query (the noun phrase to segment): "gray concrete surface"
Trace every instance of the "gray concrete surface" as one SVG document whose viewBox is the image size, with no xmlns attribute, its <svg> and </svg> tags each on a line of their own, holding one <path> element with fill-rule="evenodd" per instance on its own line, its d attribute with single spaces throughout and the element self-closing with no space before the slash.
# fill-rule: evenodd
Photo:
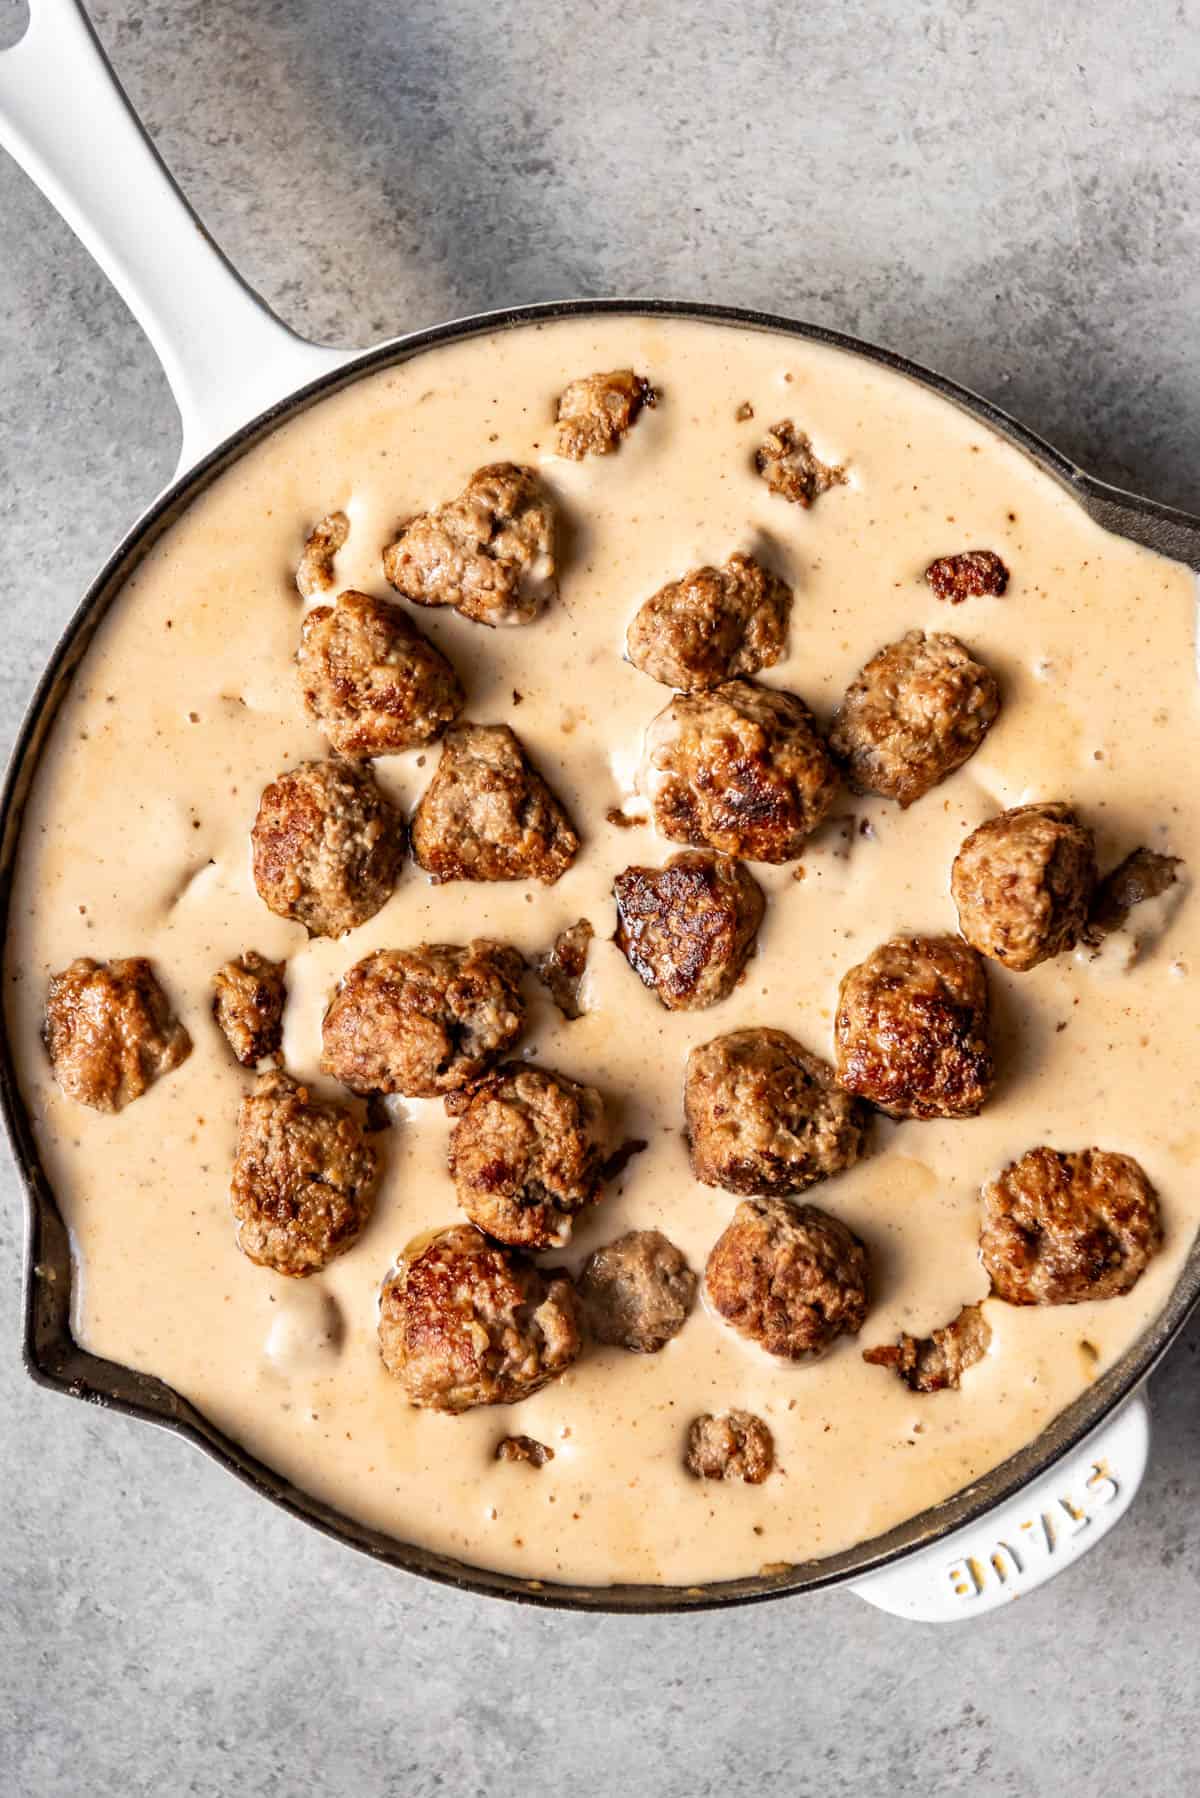
<svg viewBox="0 0 1200 1798">
<path fill-rule="evenodd" d="M 869 0 L 825 7 L 577 0 L 340 0 L 102 0 L 96 21 L 135 102 L 200 211 L 247 275 L 301 331 L 350 344 L 489 305 L 576 293 L 659 292 L 761 305 L 831 323 L 904 349 L 992 396 L 1098 473 L 1200 511 L 1200 369 L 1195 324 L 1200 278 L 1200 10 L 1194 2 Z M 951 1631 L 893 1623 L 842 1593 L 726 1615 L 660 1620 L 579 1619 L 490 1606 L 390 1576 L 262 1506 L 205 1460 L 162 1435 L 34 1390 L 18 1366 L 18 1188 L 4 1167 L 0 1275 L 0 1792 L 22 1798 L 56 1795 L 514 1794 L 565 1788 L 678 1798 L 734 1793 L 1184 1795 L 1200 1788 L 1195 1719 L 1200 1599 L 1197 1327 L 1154 1381 L 1158 1443 L 1137 1509 L 1097 1555 L 1001 1616 Z M 51 642 L 101 555 L 171 469 L 177 431 L 167 390 L 137 329 L 78 246 L 21 176 L 0 157 L 0 515 L 5 546 L 0 724 L 5 741 Z"/>
</svg>

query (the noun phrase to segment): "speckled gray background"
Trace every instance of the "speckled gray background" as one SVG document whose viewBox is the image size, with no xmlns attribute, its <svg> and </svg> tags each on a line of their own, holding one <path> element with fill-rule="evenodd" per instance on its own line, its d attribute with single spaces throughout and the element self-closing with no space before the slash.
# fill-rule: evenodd
<svg viewBox="0 0 1200 1798">
<path fill-rule="evenodd" d="M 844 6 L 651 0 L 407 0 L 103 0 L 96 21 L 141 113 L 205 219 L 255 285 L 302 332 L 349 344 L 492 305 L 572 294 L 650 291 L 792 311 L 896 346 L 992 396 L 1098 473 L 1200 511 L 1200 209 L 1200 7 L 1192 3 L 849 0 Z M 0 1365 L 0 1791 L 22 1798 L 56 1795 L 516 1794 L 563 1788 L 687 1798 L 709 1793 L 1154 1795 L 1196 1793 L 1200 1450 L 1195 1326 L 1154 1382 L 1158 1430 L 1152 1472 L 1134 1513 L 1095 1556 L 1000 1616 L 951 1630 L 897 1624 L 842 1593 L 737 1613 L 655 1621 L 542 1616 L 429 1590 L 360 1561 L 258 1503 L 211 1464 L 163 1435 L 36 1391 L 18 1370 L 18 1190 L 4 1169 Z M 172 469 L 177 427 L 163 377 L 123 307 L 31 186 L 0 158 L 0 527 L 5 545 L 0 707 L 5 742 L 51 641 L 104 551 Z M 18 7 L 0 0 L 0 32 L 11 35 Z"/>
</svg>

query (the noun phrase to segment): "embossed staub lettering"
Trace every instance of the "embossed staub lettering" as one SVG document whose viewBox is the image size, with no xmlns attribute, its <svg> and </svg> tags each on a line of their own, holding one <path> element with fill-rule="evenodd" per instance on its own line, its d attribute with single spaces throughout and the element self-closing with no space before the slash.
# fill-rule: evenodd
<svg viewBox="0 0 1200 1798">
<path fill-rule="evenodd" d="M 967 1602 L 1000 1588 L 1016 1588 L 1025 1577 L 1041 1576 L 1047 1559 L 1066 1556 L 1072 1541 L 1088 1530 L 1096 1513 L 1118 1499 L 1121 1484 L 1106 1459 L 1094 1461 L 1080 1497 L 1066 1490 L 1048 1507 L 1018 1522 L 981 1554 L 961 1555 L 945 1571 L 955 1596 Z"/>
</svg>

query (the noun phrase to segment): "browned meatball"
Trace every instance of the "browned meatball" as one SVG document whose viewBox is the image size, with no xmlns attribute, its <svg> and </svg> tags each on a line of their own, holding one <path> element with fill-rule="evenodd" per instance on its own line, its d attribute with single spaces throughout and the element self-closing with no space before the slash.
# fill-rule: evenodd
<svg viewBox="0 0 1200 1798">
<path fill-rule="evenodd" d="M 344 760 L 308 761 L 278 776 L 263 792 L 251 837 L 254 880 L 260 896 L 273 913 L 303 923 L 311 936 L 339 937 L 376 915 L 392 893 L 404 855 L 405 837 L 403 820 L 378 789 L 369 771 Z"/>
<path fill-rule="evenodd" d="M 840 1334 L 856 1335 L 867 1314 L 869 1266 L 866 1246 L 841 1222 L 812 1205 L 798 1206 L 783 1198 L 744 1199 L 708 1257 L 704 1289 L 710 1305 L 737 1333 L 758 1343 L 769 1354 L 795 1362 L 823 1354 Z"/>
<path fill-rule="evenodd" d="M 415 860 L 439 883 L 455 880 L 496 881 L 536 879 L 548 885 L 557 881 L 575 859 L 580 841 L 567 814 L 539 772 L 531 764 L 515 734 L 506 725 L 461 724 L 447 733 L 438 768 L 412 818 L 412 843 Z"/>
<path fill-rule="evenodd" d="M 774 1467 L 774 1441 L 769 1426 L 753 1414 L 738 1409 L 716 1415 L 704 1414 L 693 1420 L 688 1429 L 684 1464 L 695 1477 L 712 1480 L 738 1480 L 759 1485 L 768 1477 Z"/>
<path fill-rule="evenodd" d="M 648 728 L 643 784 L 652 803 L 657 828 L 669 839 L 752 860 L 779 863 L 795 859 L 834 801 L 839 777 L 807 707 L 798 696 L 737 679 L 704 693 L 677 696 Z"/>
<path fill-rule="evenodd" d="M 539 954 L 534 961 L 535 972 L 546 987 L 559 1011 L 569 1021 L 575 1021 L 583 1015 L 580 996 L 590 945 L 595 933 L 592 924 L 586 919 L 580 919 L 558 933 L 550 950 Z"/>
<path fill-rule="evenodd" d="M 449 1139 L 449 1168 L 461 1205 L 473 1223 L 500 1242 L 536 1251 L 559 1246 L 569 1240 L 575 1214 L 599 1198 L 607 1136 L 603 1102 L 598 1092 L 551 1071 L 522 1063 L 509 1063 L 466 1091 L 446 1096 L 446 1110 L 458 1120 Z"/>
<path fill-rule="evenodd" d="M 793 591 L 751 556 L 733 554 L 723 568 L 704 566 L 665 586 L 644 603 L 628 629 L 626 654 L 635 667 L 664 684 L 687 692 L 712 687 L 740 675 L 752 675 L 775 664 L 786 652 Z"/>
<path fill-rule="evenodd" d="M 296 572 L 296 585 L 302 596 L 310 600 L 329 590 L 334 583 L 334 566 L 336 554 L 347 541 L 350 527 L 347 514 L 336 510 L 318 522 L 307 539 Z"/>
<path fill-rule="evenodd" d="M 376 1157 L 352 1114 L 345 1107 L 313 1098 L 308 1089 L 278 1069 L 261 1075 L 241 1103 L 231 1194 L 239 1247 L 250 1260 L 288 1276 L 303 1277 L 320 1270 L 354 1243 L 371 1215 L 377 1174 Z"/>
<path fill-rule="evenodd" d="M 952 866 L 951 886 L 962 934 L 973 947 L 1015 971 L 1026 971 L 1075 945 L 1083 929 L 1096 876 L 1093 835 L 1064 803 L 1044 802 L 1014 808 L 984 823 L 966 838 Z"/>
<path fill-rule="evenodd" d="M 237 1060 L 244 1066 L 253 1067 L 265 1057 L 277 1055 L 281 1047 L 285 998 L 285 963 L 272 961 L 251 950 L 223 965 L 214 977 L 214 1016 Z"/>
<path fill-rule="evenodd" d="M 774 1196 L 798 1192 L 853 1165 L 862 1151 L 867 1117 L 864 1105 L 838 1088 L 831 1068 L 784 1032 L 768 1028 L 746 1028 L 694 1047 L 688 1058 L 685 1080 L 685 1115 L 692 1168 L 698 1180 L 734 1193 Z"/>
<path fill-rule="evenodd" d="M 356 1092 L 400 1093 L 414 1097 L 432 1097 L 460 1089 L 483 1075 L 514 1044 L 525 1025 L 525 1009 L 519 986 L 524 960 L 514 948 L 486 939 L 475 939 L 468 947 L 429 943 L 409 950 L 380 950 L 355 963 L 342 978 L 324 1016 L 322 1069 Z"/>
<path fill-rule="evenodd" d="M 975 1116 L 990 1094 L 994 1073 L 989 1034 L 989 996 L 983 962 L 973 949 L 956 937 L 896 938 L 880 946 L 842 979 L 835 1020 L 836 1074 L 842 1086 L 896 1117 L 924 1119 Z"/>
<path fill-rule="evenodd" d="M 880 1346 L 863 1351 L 863 1359 L 870 1364 L 893 1368 L 901 1380 L 913 1391 L 925 1393 L 959 1387 L 963 1372 L 983 1358 L 991 1341 L 991 1329 L 979 1305 L 964 1306 L 953 1321 L 923 1339 L 903 1332 L 896 1345 Z"/>
<path fill-rule="evenodd" d="M 662 868 L 631 866 L 614 880 L 618 922 L 615 941 L 633 969 L 668 1009 L 704 1009 L 727 996 L 740 978 L 765 911 L 765 898 L 760 887 L 740 863 L 702 851 L 687 851 L 675 856 Z"/>
<path fill-rule="evenodd" d="M 925 579 L 937 597 L 953 604 L 961 603 L 970 597 L 1002 596 L 1008 587 L 1009 573 L 1001 558 L 991 550 L 973 550 L 935 559 L 925 571 Z"/>
<path fill-rule="evenodd" d="M 1132 1289 L 1163 1240 L 1157 1194 L 1138 1162 L 1126 1155 L 1093 1148 L 1071 1154 L 1040 1147 L 1030 1150 L 984 1187 L 981 1254 L 996 1296 L 1017 1305 L 1067 1304 L 1115 1297 Z"/>
<path fill-rule="evenodd" d="M 557 592 L 553 506 L 534 469 L 503 462 L 481 468 L 471 478 L 462 493 L 436 511 L 410 520 L 383 553 L 386 579 L 407 598 L 422 605 L 453 607 L 465 617 L 494 627 L 530 623 Z"/>
<path fill-rule="evenodd" d="M 1180 858 L 1139 847 L 1133 851 L 1101 881 L 1095 892 L 1085 933 L 1085 940 L 1094 947 L 1111 933 L 1124 927 L 1134 907 L 1163 895 L 1179 882 L 1178 870 L 1184 866 Z"/>
<path fill-rule="evenodd" d="M 541 1270 L 516 1252 L 491 1242 L 471 1225 L 456 1225 L 425 1235 L 412 1243 L 380 1293 L 379 1339 L 383 1363 L 404 1385 L 410 1404 L 456 1414 L 480 1405 L 515 1403 L 529 1396 L 571 1366 L 580 1349 L 575 1293 L 569 1277 L 559 1270 Z"/>
<path fill-rule="evenodd" d="M 50 979 L 42 1034 L 58 1085 L 68 1097 L 100 1111 L 115 1113 L 142 1095 L 156 1079 L 180 1065 L 191 1052 L 191 1038 L 173 1012 L 148 960 L 138 957 L 100 963 L 83 956 Z"/>
<path fill-rule="evenodd" d="M 697 1280 L 681 1251 L 657 1230 L 632 1231 L 591 1254 L 579 1278 L 579 1295 L 586 1325 L 597 1342 L 639 1353 L 657 1353 L 680 1332 L 695 1303 Z"/>
<path fill-rule="evenodd" d="M 995 677 L 952 635 L 913 630 L 872 657 L 852 683 L 835 716 L 829 744 L 845 764 L 851 784 L 860 791 L 877 793 L 898 801 L 906 809 L 974 755 L 998 714 L 1001 698 Z"/>
<path fill-rule="evenodd" d="M 845 484 L 847 478 L 843 466 L 825 464 L 818 458 L 806 433 L 798 429 L 790 419 L 785 419 L 768 431 L 754 459 L 756 469 L 772 492 L 807 509 L 823 492 L 838 484 Z"/>
<path fill-rule="evenodd" d="M 539 1469 L 554 1459 L 554 1449 L 527 1435 L 515 1435 L 502 1438 L 495 1449 L 495 1460 L 504 1462 L 524 1464 Z"/>
<path fill-rule="evenodd" d="M 557 445 L 560 455 L 579 461 L 590 454 L 605 455 L 617 449 L 622 438 L 636 421 L 643 407 L 653 407 L 657 397 L 651 383 L 630 369 L 623 369 L 605 373 L 594 374 L 572 381 L 559 396 L 557 411 Z"/>
<path fill-rule="evenodd" d="M 447 660 L 396 605 L 350 589 L 340 594 L 334 607 L 320 606 L 310 611 L 303 622 L 297 660 L 305 706 L 340 754 L 357 759 L 395 753 L 430 742 L 461 712 L 465 697 L 457 676 Z"/>
</svg>

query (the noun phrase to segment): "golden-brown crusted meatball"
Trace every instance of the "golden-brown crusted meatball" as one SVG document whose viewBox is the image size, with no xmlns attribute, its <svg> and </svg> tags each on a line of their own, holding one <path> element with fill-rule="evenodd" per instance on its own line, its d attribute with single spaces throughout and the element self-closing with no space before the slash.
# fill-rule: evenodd
<svg viewBox="0 0 1200 1798">
<path fill-rule="evenodd" d="M 398 606 L 352 589 L 340 593 L 334 606 L 316 606 L 303 620 L 297 662 L 305 706 L 339 754 L 358 759 L 395 753 L 433 741 L 461 711 L 465 696 L 453 667 Z"/>
<path fill-rule="evenodd" d="M 539 1251 L 568 1242 L 575 1214 L 599 1198 L 607 1136 L 603 1102 L 598 1092 L 551 1071 L 520 1062 L 507 1064 L 466 1091 L 447 1095 L 446 1111 L 457 1119 L 449 1144 L 449 1169 L 461 1204 L 471 1221 L 493 1238 L 510 1245 Z"/>
<path fill-rule="evenodd" d="M 265 1057 L 277 1055 L 282 1043 L 283 1015 L 286 994 L 284 962 L 274 962 L 252 950 L 224 964 L 214 976 L 213 1014 L 238 1062 L 252 1068 Z"/>
<path fill-rule="evenodd" d="M 471 1225 L 457 1225 L 429 1233 L 409 1246 L 396 1270 L 385 1280 L 380 1299 L 379 1335 L 382 1358 L 387 1369 L 403 1383 L 411 1404 L 454 1414 L 481 1405 L 516 1403 L 568 1369 L 580 1349 L 575 1293 L 568 1275 L 558 1270 L 541 1270 L 518 1253 L 491 1242 Z"/>
<path fill-rule="evenodd" d="M 557 592 L 553 505 L 535 470 L 504 462 L 479 468 L 461 494 L 435 511 L 410 520 L 383 553 L 386 579 L 407 598 L 422 605 L 453 607 L 466 618 L 495 627 L 530 623 Z"/>
<path fill-rule="evenodd" d="M 307 1088 L 279 1069 L 262 1074 L 241 1103 L 231 1194 L 239 1247 L 250 1260 L 288 1276 L 301 1277 L 315 1273 L 353 1245 L 371 1215 L 377 1174 L 376 1157 L 352 1114 L 345 1107 L 313 1098 Z"/>
<path fill-rule="evenodd" d="M 954 1321 L 922 1339 L 903 1332 L 895 1345 L 880 1346 L 863 1351 L 863 1360 L 871 1364 L 893 1368 L 899 1378 L 913 1391 L 925 1393 L 959 1387 L 963 1372 L 983 1358 L 991 1341 L 991 1329 L 979 1305 L 963 1306 Z"/>
<path fill-rule="evenodd" d="M 752 675 L 775 664 L 786 653 L 792 589 L 748 555 L 736 553 L 720 568 L 705 565 L 666 585 L 645 602 L 629 626 L 626 654 L 636 668 L 666 685 L 688 692 L 718 685 L 738 675 Z"/>
<path fill-rule="evenodd" d="M 832 1069 L 780 1029 L 744 1028 L 694 1047 L 688 1058 L 685 1079 L 685 1113 L 691 1165 L 697 1180 L 737 1194 L 777 1196 L 798 1192 L 855 1164 L 862 1150 L 867 1120 L 866 1107 L 836 1086 Z"/>
<path fill-rule="evenodd" d="M 856 790 L 881 794 L 907 808 L 969 759 L 978 749 L 1000 710 L 1000 693 L 995 677 L 952 635 L 915 630 L 880 650 L 855 677 L 838 709 L 830 736 L 830 746 L 846 767 L 849 780 Z"/>
<path fill-rule="evenodd" d="M 710 1253 L 705 1274 L 705 1294 L 710 1305 L 737 1333 L 758 1343 L 768 1353 L 794 1362 L 823 1354 L 840 1334 L 856 1335 L 867 1314 L 869 1269 L 866 1246 L 844 1224 L 812 1205 L 799 1206 L 783 1198 L 754 1198 L 741 1201 L 730 1223 Z"/>
<path fill-rule="evenodd" d="M 984 964 L 975 950 L 956 937 L 892 938 L 842 979 L 835 1021 L 837 1077 L 842 1086 L 896 1117 L 925 1119 L 976 1116 L 988 1098 L 995 1075 L 989 1033 L 989 997 Z"/>
<path fill-rule="evenodd" d="M 629 368 L 579 378 L 568 385 L 559 397 L 557 409 L 557 444 L 559 455 L 579 461 L 590 454 L 605 455 L 617 449 L 622 438 L 636 421 L 643 407 L 654 406 L 657 396 L 650 382 Z"/>
<path fill-rule="evenodd" d="M 843 466 L 825 464 L 818 458 L 806 433 L 798 429 L 790 419 L 785 419 L 769 430 L 754 457 L 755 468 L 772 492 L 807 509 L 822 493 L 839 484 L 845 484 L 847 478 Z"/>
<path fill-rule="evenodd" d="M 579 839 L 564 808 L 527 757 L 517 736 L 505 725 L 460 724 L 447 733 L 438 767 L 412 818 L 412 846 L 416 861 L 439 883 L 455 880 L 499 881 L 535 879 L 551 885 L 568 869 L 579 849 Z"/>
<path fill-rule="evenodd" d="M 191 1037 L 175 1016 L 148 960 L 139 957 L 119 959 L 103 964 L 82 956 L 50 979 L 42 1034 L 57 1083 L 68 1097 L 97 1110 L 114 1113 L 142 1095 L 156 1079 L 180 1065 L 191 1052 Z"/>
<path fill-rule="evenodd" d="M 296 572 L 296 585 L 303 598 L 310 600 L 331 589 L 334 582 L 334 566 L 336 554 L 347 541 L 350 527 L 347 515 L 339 510 L 318 521 L 307 539 Z"/>
<path fill-rule="evenodd" d="M 1092 830 L 1080 824 L 1069 805 L 1043 801 L 1012 809 L 982 824 L 967 837 L 954 860 L 950 883 L 962 934 L 973 947 L 1015 971 L 1027 971 L 1047 959 L 1074 947 L 1083 929 L 1096 876 Z"/>
<path fill-rule="evenodd" d="M 1002 596 L 1007 589 L 1009 573 L 1001 558 L 991 550 L 973 550 L 935 559 L 925 571 L 925 579 L 937 597 L 954 605 L 973 597 Z"/>
<path fill-rule="evenodd" d="M 516 949 L 487 939 L 476 939 L 468 946 L 428 944 L 411 949 L 378 951 L 353 964 L 340 981 L 324 1016 L 322 1069 L 356 1092 L 400 1093 L 411 1097 L 432 1097 L 455 1091 L 480 1078 L 514 1044 L 525 1025 L 525 1008 L 519 985 L 524 961 Z"/>
<path fill-rule="evenodd" d="M 704 1414 L 694 1419 L 688 1429 L 685 1453 L 685 1466 L 695 1477 L 712 1480 L 739 1480 L 751 1484 L 761 1484 L 774 1467 L 774 1440 L 769 1427 L 755 1415 L 739 1409 L 717 1414 Z"/>
<path fill-rule="evenodd" d="M 537 955 L 533 961 L 534 971 L 547 989 L 554 1003 L 565 1019 L 575 1021 L 583 1015 L 580 997 L 591 942 L 595 933 L 589 920 L 582 918 L 558 933 L 550 949 Z"/>
<path fill-rule="evenodd" d="M 635 866 L 622 871 L 613 882 L 618 922 L 614 940 L 636 973 L 668 1009 L 701 1009 L 728 996 L 742 974 L 765 910 L 765 898 L 759 885 L 740 863 L 702 851 L 685 851 L 673 857 L 663 868 Z"/>
<path fill-rule="evenodd" d="M 981 1254 L 996 1296 L 1017 1305 L 1065 1304 L 1110 1298 L 1130 1291 L 1161 1244 L 1162 1232 L 1157 1194 L 1138 1162 L 1126 1155 L 1092 1148 L 1071 1154 L 1040 1147 L 1030 1150 L 984 1187 Z"/>
<path fill-rule="evenodd" d="M 376 915 L 392 893 L 403 858 L 406 837 L 402 818 L 380 792 L 369 771 L 345 760 L 308 761 L 278 776 L 263 792 L 251 837 L 255 885 L 270 911 L 303 924 L 311 936 L 339 937 Z"/>
<path fill-rule="evenodd" d="M 677 696 L 648 727 L 642 785 L 652 803 L 656 826 L 669 839 L 751 860 L 779 863 L 795 859 L 834 801 L 839 777 L 805 703 L 795 695 L 737 679 L 702 693 Z"/>
<path fill-rule="evenodd" d="M 697 1280 L 681 1251 L 657 1230 L 634 1230 L 591 1254 L 580 1276 L 578 1289 L 584 1320 L 591 1335 L 601 1343 L 639 1353 L 658 1353 L 682 1328 L 695 1303 Z"/>
</svg>

